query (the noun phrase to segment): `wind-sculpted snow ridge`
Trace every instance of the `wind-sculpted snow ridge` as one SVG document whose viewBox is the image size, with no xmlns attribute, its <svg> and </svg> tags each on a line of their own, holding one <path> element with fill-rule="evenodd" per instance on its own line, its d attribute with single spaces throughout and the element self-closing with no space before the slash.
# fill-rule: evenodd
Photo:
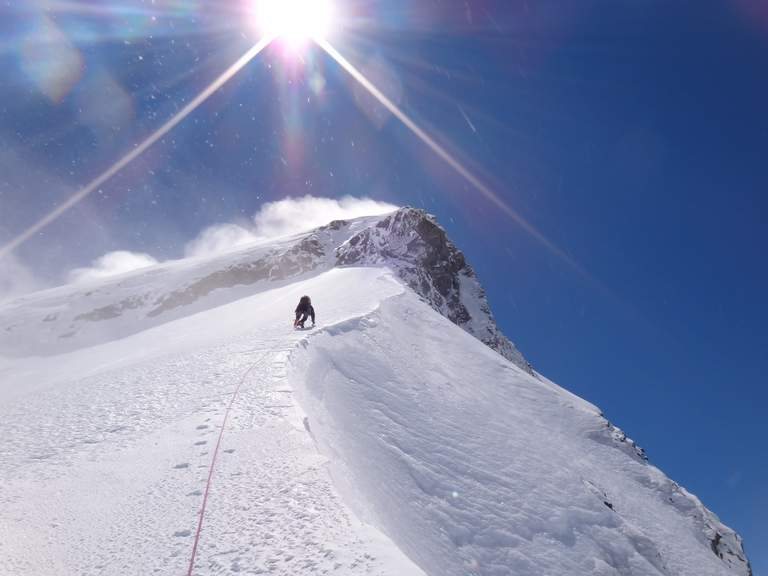
<svg viewBox="0 0 768 576">
<path fill-rule="evenodd" d="M 115 278 L 61 288 L 29 296 L 0 307 L 0 353 L 7 355 L 52 355 L 119 338 L 245 297 L 264 288 L 283 285 L 324 272 L 336 266 L 388 266 L 437 311 L 528 372 L 534 373 L 524 357 L 497 327 L 484 292 L 472 268 L 432 216 L 414 208 L 403 208 L 387 216 L 364 217 L 347 221 L 336 221 L 306 233 L 264 242 L 213 258 L 184 260 L 156 266 Z"/>
<path fill-rule="evenodd" d="M 695 498 L 630 449 L 623 449 L 597 408 L 544 379 L 535 378 L 491 352 L 407 292 L 385 300 L 375 313 L 331 327 L 313 336 L 292 354 L 290 377 L 318 449 L 329 458 L 332 474 L 343 497 L 362 520 L 379 528 L 430 576 L 566 575 L 631 576 L 747 576 L 751 572 L 738 535 L 723 524 Z"/>
<path fill-rule="evenodd" d="M 278 287 L 327 271 L 335 265 L 334 249 L 350 236 L 365 227 L 376 223 L 381 217 L 368 217 L 345 222 L 343 226 L 326 226 L 310 232 L 278 239 L 271 239 L 212 258 L 190 259 L 170 262 L 112 278 L 81 284 L 70 285 L 34 294 L 0 305 L 0 356 L 52 355 L 71 351 L 120 338 L 252 295 L 264 289 Z M 290 317 L 290 307 L 286 308 L 286 317 Z"/>
<path fill-rule="evenodd" d="M 464 255 L 448 238 L 444 229 L 438 225 L 434 217 L 421 210 L 410 208 L 403 208 L 383 219 L 374 226 L 367 227 L 352 237 L 337 250 L 338 263 L 342 265 L 384 265 L 393 268 L 400 278 L 438 312 L 532 375 L 532 368 L 515 346 L 501 332 L 495 322 L 484 291 L 480 284 L 472 267 L 467 263 Z"/>
<path fill-rule="evenodd" d="M 388 218 L 334 223 L 311 233 L 248 247 L 227 257 L 171 263 L 117 279 L 34 295 L 1 309 L 0 328 L 31 339 L 44 326 L 48 340 L 35 349 L 55 352 L 62 342 L 77 341 L 77 347 L 45 357 L 7 353 L 13 337 L 0 338 L 0 469 L 0 576 L 42 576 L 152 574 L 185 574 L 216 440 L 235 388 L 241 391 L 232 404 L 204 518 L 195 575 L 245 574 L 374 576 L 538 576 L 542 574 L 616 576 L 747 576 L 750 571 L 739 538 L 692 496 L 641 457 L 620 430 L 607 423 L 596 408 L 538 375 L 532 376 L 435 311 L 434 303 L 405 284 L 395 252 L 378 267 L 338 266 L 335 248 L 380 221 L 383 228 L 420 213 L 405 211 Z M 293 331 L 290 311 L 304 293 L 314 296 L 324 329 Z M 282 263 L 261 275 L 247 273 L 262 259 Z M 397 236 L 420 255 L 422 236 Z M 322 247 L 305 260 L 308 250 L 292 251 L 300 243 Z M 78 334 L 59 339 L 73 325 Z M 426 282 L 439 282 L 441 267 Z"/>
</svg>

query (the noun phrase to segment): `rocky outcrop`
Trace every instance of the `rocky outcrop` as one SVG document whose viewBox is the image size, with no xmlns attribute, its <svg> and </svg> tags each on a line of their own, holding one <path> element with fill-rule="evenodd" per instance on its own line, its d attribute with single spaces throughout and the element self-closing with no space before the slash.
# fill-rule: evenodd
<svg viewBox="0 0 768 576">
<path fill-rule="evenodd" d="M 239 286 L 248 286 L 264 281 L 277 281 L 289 279 L 315 270 L 323 264 L 326 250 L 319 237 L 325 229 L 318 229 L 318 231 L 301 239 L 287 249 L 270 251 L 260 258 L 228 266 L 223 269 L 214 271 L 193 283 L 164 295 L 157 301 L 155 307 L 146 314 L 152 318 L 173 309 L 190 305 L 217 290 L 222 290 Z"/>
<path fill-rule="evenodd" d="M 351 237 L 336 249 L 337 264 L 343 266 L 386 265 L 438 312 L 529 373 L 533 374 L 531 366 L 516 348 L 500 331 L 492 315 L 486 296 L 465 256 L 448 238 L 444 229 L 438 225 L 434 217 L 421 210 L 410 208 L 403 208 L 380 220 L 376 225 L 364 229 Z"/>
<path fill-rule="evenodd" d="M 717 522 L 718 526 L 713 526 L 711 522 L 707 526 L 710 535 L 710 546 L 714 554 L 718 556 L 729 568 L 736 570 L 740 570 L 746 566 L 748 576 L 752 576 L 752 568 L 744 553 L 743 543 L 740 536 L 728 528 L 725 534 L 721 533 L 723 526 Z"/>
</svg>

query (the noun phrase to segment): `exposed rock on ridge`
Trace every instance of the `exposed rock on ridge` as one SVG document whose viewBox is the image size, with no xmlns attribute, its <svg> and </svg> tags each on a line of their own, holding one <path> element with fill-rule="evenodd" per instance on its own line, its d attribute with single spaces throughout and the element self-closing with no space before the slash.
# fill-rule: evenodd
<svg viewBox="0 0 768 576">
<path fill-rule="evenodd" d="M 85 292 L 79 284 L 56 289 L 59 294 L 70 293 L 69 299 L 78 303 L 77 307 L 59 307 L 56 298 L 47 298 L 46 293 L 30 296 L 35 305 L 25 306 L 25 327 L 3 326 L 0 314 L 0 346 L 13 355 L 16 351 L 44 355 L 60 353 L 129 334 L 247 296 L 251 287 L 261 283 L 283 283 L 304 275 L 320 273 L 335 266 L 387 266 L 438 312 L 529 373 L 534 374 L 525 358 L 497 327 L 483 289 L 461 251 L 452 243 L 433 217 L 422 210 L 404 207 L 389 215 L 334 222 L 306 233 L 242 249 L 215 258 L 192 261 L 182 267 L 177 263 L 166 263 L 138 273 L 101 282 Z M 116 330 L 105 321 L 128 315 L 134 318 L 135 322 L 121 322 Z M 42 334 L 39 322 L 48 322 Z M 54 314 L 57 322 L 46 321 Z"/>
<path fill-rule="evenodd" d="M 374 226 L 366 228 L 353 236 L 336 250 L 337 263 L 342 266 L 357 265 L 388 265 L 417 293 L 438 312 L 529 373 L 533 373 L 531 366 L 517 349 L 501 332 L 495 322 L 484 291 L 477 279 L 475 272 L 467 262 L 464 255 L 448 238 L 444 229 L 438 225 L 434 217 L 422 210 L 411 208 L 403 208 L 383 219 Z"/>
</svg>

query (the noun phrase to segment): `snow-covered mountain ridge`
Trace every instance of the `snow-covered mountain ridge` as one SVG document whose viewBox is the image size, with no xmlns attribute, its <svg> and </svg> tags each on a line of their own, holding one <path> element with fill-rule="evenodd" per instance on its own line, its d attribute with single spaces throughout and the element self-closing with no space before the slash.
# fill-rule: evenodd
<svg viewBox="0 0 768 576">
<path fill-rule="evenodd" d="M 292 357 L 292 374 L 302 406 L 310 414 L 320 451 L 334 455 L 330 465 L 346 501 L 357 503 L 356 510 L 395 537 L 396 544 L 430 574 L 451 575 L 539 574 L 658 575 L 752 575 L 739 535 L 726 526 L 694 496 L 649 463 L 622 431 L 606 421 L 597 408 L 537 374 L 535 379 L 489 357 L 491 353 L 454 334 L 446 335 L 446 325 L 403 296 L 388 299 L 373 313 L 322 332 Z M 450 415 L 423 414 L 423 405 L 450 404 Z M 473 374 L 473 386 L 466 386 L 460 374 Z M 401 475 L 407 476 L 412 484 L 403 489 Z M 412 323 L 419 325 L 419 337 L 413 337 Z"/>
<path fill-rule="evenodd" d="M 106 281 L 48 291 L 0 306 L 0 471 L 0 575 L 184 574 L 217 429 L 238 381 L 244 384 L 226 429 L 194 574 L 238 573 L 449 576 L 552 575 L 746 576 L 751 572 L 738 535 L 718 520 L 699 500 L 651 465 L 631 440 L 605 420 L 598 409 L 532 371 L 513 347 L 505 349 L 473 271 L 433 218 L 418 210 L 404 209 L 386 216 L 335 222 L 308 233 L 254 245 L 217 258 L 174 262 Z M 309 333 L 289 329 L 292 308 L 302 293 L 313 295 L 321 327 Z"/>
<path fill-rule="evenodd" d="M 281 283 L 339 266 L 388 266 L 436 310 L 519 366 L 531 372 L 531 368 L 517 349 L 498 329 L 485 295 L 472 269 L 432 216 L 421 210 L 404 207 L 391 215 L 333 222 L 311 232 L 240 250 L 234 254 L 190 264 L 182 261 L 159 266 L 111 281 L 98 283 L 94 288 L 65 287 L 20 300 L 15 304 L 24 309 L 24 322 L 0 325 L 0 348 L 5 352 L 47 354 L 76 349 L 112 337 L 120 337 L 241 297 L 253 286 L 262 282 Z M 131 317 L 134 322 L 119 325 L 124 332 L 108 333 L 99 323 L 119 317 Z M 158 292 L 152 286 L 172 287 L 170 291 Z M 189 282 L 188 268 L 196 271 L 194 279 Z"/>
<path fill-rule="evenodd" d="M 526 371 L 533 373 L 530 365 L 510 340 L 502 334 L 495 322 L 484 291 L 463 254 L 448 238 L 443 228 L 439 226 L 432 216 L 420 210 L 405 208 L 383 219 L 374 226 L 367 227 L 353 236 L 337 249 L 336 253 L 338 265 L 369 265 L 387 266 L 395 270 L 399 277 L 438 312 Z"/>
</svg>

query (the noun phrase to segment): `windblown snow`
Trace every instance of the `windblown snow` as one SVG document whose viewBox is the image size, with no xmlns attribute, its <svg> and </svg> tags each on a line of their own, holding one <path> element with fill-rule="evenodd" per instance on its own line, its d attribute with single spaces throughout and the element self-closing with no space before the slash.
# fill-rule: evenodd
<svg viewBox="0 0 768 576">
<path fill-rule="evenodd" d="M 187 574 L 213 454 L 227 407 L 238 389 L 222 435 L 192 574 L 480 575 L 746 575 L 751 573 L 739 537 L 691 495 L 647 461 L 642 451 L 594 407 L 538 375 L 499 330 L 474 272 L 432 217 L 418 210 L 402 209 L 390 215 L 335 223 L 308 233 L 249 246 L 220 257 L 172 262 L 114 278 L 38 293 L 0 306 L 0 575 L 64 575 Z M 293 331 L 291 313 L 302 294 L 310 294 L 318 314 L 318 329 Z"/>
</svg>

